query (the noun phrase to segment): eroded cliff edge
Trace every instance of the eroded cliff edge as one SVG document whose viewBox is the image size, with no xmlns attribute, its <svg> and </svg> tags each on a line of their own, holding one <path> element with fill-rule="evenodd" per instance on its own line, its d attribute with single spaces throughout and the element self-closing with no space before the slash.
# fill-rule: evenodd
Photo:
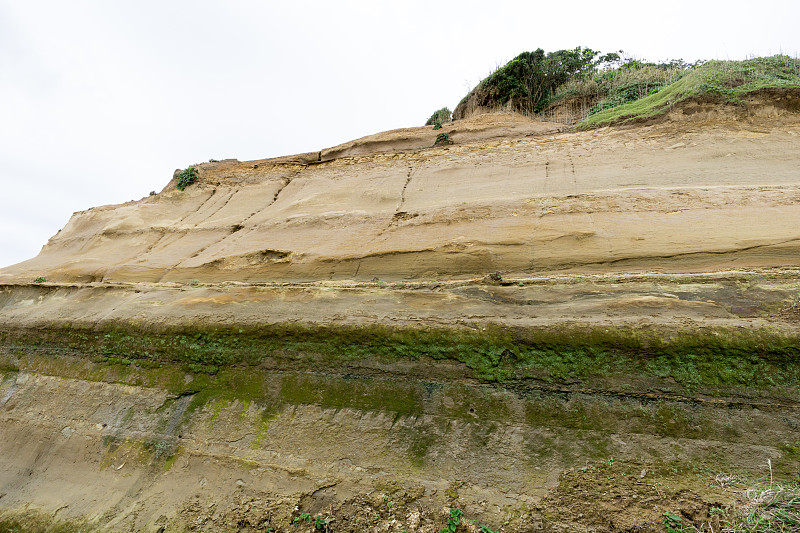
<svg viewBox="0 0 800 533">
<path fill-rule="evenodd" d="M 171 183 L 159 194 L 136 202 L 79 212 L 36 258 L 0 271 L 2 451 L 0 508 L 6 521 L 19 520 L 28 527 L 168 531 L 315 529 L 299 516 L 321 517 L 332 531 L 440 531 L 451 508 L 496 531 L 624 531 L 659 527 L 665 510 L 701 522 L 738 497 L 724 475 L 759 476 L 769 459 L 775 475 L 792 476 L 797 472 L 799 352 L 800 122 L 796 114 L 755 99 L 743 108 L 688 103 L 657 125 L 576 133 L 514 115 L 483 115 L 451 125 L 452 145 L 435 147 L 429 128 L 387 132 L 317 153 L 253 162 L 226 161 L 199 165 L 199 180 L 181 193 Z"/>
</svg>

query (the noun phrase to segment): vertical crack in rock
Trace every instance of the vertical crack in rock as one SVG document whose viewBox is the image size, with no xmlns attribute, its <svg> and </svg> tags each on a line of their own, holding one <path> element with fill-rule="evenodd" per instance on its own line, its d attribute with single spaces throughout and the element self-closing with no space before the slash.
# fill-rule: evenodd
<svg viewBox="0 0 800 533">
<path fill-rule="evenodd" d="M 292 179 L 293 178 L 286 177 L 282 179 L 284 182 L 282 186 L 275 192 L 272 203 L 267 206 L 268 207 L 275 204 L 277 201 L 279 196 L 284 189 L 291 183 Z"/>
<path fill-rule="evenodd" d="M 374 241 L 376 239 L 394 226 L 398 221 L 408 217 L 408 214 L 403 212 L 402 208 L 405 202 L 405 197 L 406 191 L 414 173 L 414 169 L 409 165 L 405 182 L 401 191 L 399 203 L 395 209 L 394 215 L 387 226 L 376 235 L 370 242 Z"/>
<path fill-rule="evenodd" d="M 277 202 L 279 196 L 288 185 L 293 181 L 293 177 L 284 177 L 280 179 L 284 182 L 283 183 L 274 194 L 271 202 L 266 205 L 262 208 L 255 211 L 251 213 L 247 216 L 237 225 L 241 229 L 245 226 L 246 222 L 257 214 L 261 213 L 273 205 Z"/>
<path fill-rule="evenodd" d="M 146 248 L 139 256 L 138 262 L 144 262 L 144 257 L 150 254 L 153 250 L 157 248 L 168 235 L 172 235 L 180 233 L 186 233 L 186 230 L 169 230 L 165 227 L 151 227 L 150 230 L 160 232 L 161 236 L 153 243 Z M 196 211 L 191 211 L 180 218 L 173 226 L 177 226 L 184 222 L 185 220 L 198 212 L 214 197 L 218 189 L 215 187 L 208 198 L 198 207 Z"/>
<path fill-rule="evenodd" d="M 215 215 L 227 206 L 230 201 L 234 195 L 236 191 L 232 190 L 226 199 L 222 203 L 222 205 L 211 213 L 202 221 L 194 225 L 196 229 L 201 223 L 209 220 Z M 216 188 L 215 191 L 216 193 Z"/>
<path fill-rule="evenodd" d="M 411 180 L 414 171 L 412 167 L 409 166 L 406 180 L 402 189 L 401 194 L 400 202 L 397 207 L 395 211 L 396 213 L 400 212 L 405 202 L 405 196 L 407 188 Z"/>
<path fill-rule="evenodd" d="M 383 235 L 387 231 L 391 229 L 398 221 L 408 218 L 408 214 L 403 212 L 402 208 L 405 202 L 405 195 L 409 184 L 413 176 L 414 170 L 410 165 L 408 168 L 406 179 L 400 194 L 400 199 L 393 216 L 386 227 L 379 232 L 365 244 L 365 253 L 367 253 L 367 247 Z M 355 274 L 357 275 L 360 268 L 360 262 Z"/>
<path fill-rule="evenodd" d="M 205 205 L 213 199 L 217 192 L 217 188 L 215 186 L 210 195 L 195 211 L 191 211 L 184 216 L 180 218 L 176 225 L 181 223 L 185 221 L 185 220 L 198 212 L 200 212 Z"/>
<path fill-rule="evenodd" d="M 274 205 L 282 191 L 292 182 L 291 176 L 282 178 L 283 183 L 274 194 L 271 202 L 261 209 L 254 212 L 247 216 L 239 223 L 231 227 L 231 231 L 226 235 L 209 243 L 200 249 L 191 256 L 187 260 L 195 258 L 213 246 L 219 244 L 232 235 L 245 228 L 246 221 L 273 205 Z M 234 193 L 231 193 L 223 205 L 208 217 L 204 220 L 207 220 L 228 204 Z M 173 268 L 180 267 L 186 260 L 174 265 Z"/>
<path fill-rule="evenodd" d="M 229 234 L 221 238 L 212 241 L 199 249 L 188 258 L 174 265 L 174 267 L 179 267 L 187 261 L 195 258 L 214 245 L 221 242 L 230 235 L 242 229 L 244 227 L 238 224 L 231 227 Z M 200 223 L 209 221 L 212 217 L 223 209 L 228 205 L 235 194 L 236 191 L 232 191 L 224 201 L 222 205 L 202 221 L 197 223 L 195 226 L 196 229 Z"/>
<path fill-rule="evenodd" d="M 575 194 L 579 194 L 579 188 L 577 182 L 576 173 L 573 159 L 571 155 L 572 154 L 568 154 L 568 159 L 571 171 L 571 177 L 573 186 L 573 190 Z"/>
</svg>

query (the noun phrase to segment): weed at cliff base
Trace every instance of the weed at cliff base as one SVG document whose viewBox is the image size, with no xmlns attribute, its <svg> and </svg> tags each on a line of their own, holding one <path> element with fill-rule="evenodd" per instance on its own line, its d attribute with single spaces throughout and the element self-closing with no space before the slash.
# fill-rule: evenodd
<svg viewBox="0 0 800 533">
<path fill-rule="evenodd" d="M 721 531 L 728 533 L 784 533 L 800 531 L 800 487 L 795 483 L 788 485 L 781 485 L 771 481 L 763 486 L 749 488 L 744 492 L 745 503 L 726 509 L 715 507 L 710 508 L 709 515 L 718 517 L 723 525 Z M 694 532 L 703 533 L 717 531 L 717 529 L 712 529 L 710 523 L 702 523 L 699 527 L 685 521 L 679 516 L 666 511 L 661 518 L 667 533 L 683 533 Z"/>
<path fill-rule="evenodd" d="M 800 531 L 800 489 L 797 485 L 785 486 L 770 484 L 769 488 L 761 489 L 750 489 L 746 491 L 747 503 L 735 512 L 733 518 L 728 522 L 731 527 L 727 530 L 745 533 L 762 533 Z"/>
<path fill-rule="evenodd" d="M 667 533 L 680 533 L 684 531 L 684 526 L 682 518 L 679 516 L 668 512 L 664 512 L 662 518 L 662 523 L 664 524 Z"/>
<path fill-rule="evenodd" d="M 297 525 L 301 521 L 305 521 L 309 523 L 314 525 L 315 529 L 319 531 L 326 531 L 327 524 L 324 518 L 320 516 L 313 517 L 310 513 L 304 512 L 298 516 L 292 521 L 292 525 Z"/>
<path fill-rule="evenodd" d="M 451 509 L 448 519 L 447 527 L 438 533 L 455 533 L 457 528 L 460 523 L 463 512 L 457 509 Z"/>
<path fill-rule="evenodd" d="M 446 528 L 442 529 L 437 533 L 455 533 L 462 520 L 463 514 L 461 510 L 451 508 L 449 514 Z M 479 525 L 480 533 L 499 533 L 484 525 Z M 474 525 L 475 520 L 468 520 L 469 523 Z"/>
</svg>

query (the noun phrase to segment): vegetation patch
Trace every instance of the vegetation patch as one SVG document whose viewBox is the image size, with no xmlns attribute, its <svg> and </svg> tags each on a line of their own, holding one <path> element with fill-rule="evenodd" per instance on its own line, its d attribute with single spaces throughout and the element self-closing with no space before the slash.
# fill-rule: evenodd
<svg viewBox="0 0 800 533">
<path fill-rule="evenodd" d="M 574 77 L 593 71 L 601 64 L 614 59 L 614 56 L 600 56 L 599 52 L 579 47 L 571 50 L 562 50 L 546 53 L 541 48 L 531 52 L 523 52 L 483 80 L 459 103 L 454 112 L 454 118 L 462 118 L 470 106 L 488 108 L 505 107 L 525 113 L 533 113 L 539 111 L 545 101 L 558 87 Z"/>
<path fill-rule="evenodd" d="M 188 186 L 195 182 L 198 176 L 197 173 L 197 169 L 193 166 L 191 166 L 186 169 L 182 171 L 178 174 L 178 180 L 176 184 L 176 188 L 182 191 Z"/>
<path fill-rule="evenodd" d="M 800 88 L 800 59 L 784 55 L 754 58 L 741 61 L 697 61 L 689 63 L 679 59 L 657 63 L 621 57 L 622 51 L 605 54 L 586 48 L 578 48 L 547 53 L 540 49 L 520 54 L 485 78 L 460 102 L 453 113 L 453 118 L 464 118 L 474 109 L 505 109 L 529 115 L 539 115 L 560 119 L 562 113 L 576 122 L 579 129 L 648 120 L 665 113 L 673 106 L 689 99 L 707 99 L 732 104 L 742 104 L 744 96 L 764 88 Z"/>
<path fill-rule="evenodd" d="M 746 497 L 743 504 L 727 512 L 725 521 L 730 530 L 745 533 L 759 533 L 800 531 L 800 487 L 795 483 L 786 485 L 770 483 L 769 486 L 754 487 L 746 490 Z"/>
<path fill-rule="evenodd" d="M 711 507 L 707 519 L 701 521 L 669 512 L 663 512 L 662 522 L 667 533 L 711 533 L 718 531 L 745 533 L 779 533 L 800 531 L 800 487 L 793 483 L 788 485 L 776 484 L 764 485 L 749 488 L 744 491 L 745 496 L 742 501 L 727 507 Z"/>
<path fill-rule="evenodd" d="M 556 107 L 563 103 L 580 101 L 586 104 L 584 113 L 589 115 L 637 100 L 655 93 L 681 78 L 700 63 L 690 65 L 680 60 L 676 60 L 663 63 L 646 63 L 636 60 L 630 60 L 615 68 L 610 68 L 581 76 L 576 76 L 560 87 L 549 97 L 543 106 L 545 115 L 549 114 L 548 108 Z"/>
<path fill-rule="evenodd" d="M 600 526 L 598 530 L 619 532 L 645 530 L 678 533 L 708 533 L 721 532 L 764 533 L 797 531 L 800 524 L 800 488 L 795 481 L 781 481 L 771 478 L 750 479 L 748 475 L 721 473 L 677 465 L 673 468 L 618 462 L 608 460 L 569 469 L 562 474 L 559 485 L 543 502 L 545 520 L 572 524 L 574 528 Z"/>
<path fill-rule="evenodd" d="M 742 103 L 742 97 L 755 91 L 769 87 L 800 87 L 800 60 L 787 56 L 779 56 L 757 58 L 741 61 L 710 61 L 698 66 L 689 68 L 675 81 L 641 98 L 600 109 L 578 124 L 579 130 L 613 124 L 627 123 L 649 119 L 665 113 L 673 106 L 683 101 L 693 98 L 714 98 L 720 101 L 735 104 Z"/>
<path fill-rule="evenodd" d="M 434 144 L 437 146 L 445 144 L 452 144 L 452 142 L 447 132 L 442 132 L 437 135 L 437 136 Z"/>
<path fill-rule="evenodd" d="M 5 533 L 74 533 L 95 531 L 100 528 L 84 520 L 65 520 L 56 522 L 51 514 L 29 509 L 22 511 L 10 511 L 0 512 L 0 532 Z"/>
<path fill-rule="evenodd" d="M 434 112 L 428 120 L 426 121 L 425 126 L 434 126 L 434 130 L 442 128 L 442 124 L 447 123 L 452 121 L 452 113 L 446 106 Z"/>
</svg>

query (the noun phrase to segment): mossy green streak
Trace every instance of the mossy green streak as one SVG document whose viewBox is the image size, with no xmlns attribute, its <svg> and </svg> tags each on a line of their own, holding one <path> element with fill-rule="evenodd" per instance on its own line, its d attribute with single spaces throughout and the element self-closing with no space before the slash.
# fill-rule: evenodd
<svg viewBox="0 0 800 533">
<path fill-rule="evenodd" d="M 196 375 L 215 374 L 231 366 L 257 366 L 278 370 L 325 370 L 368 361 L 371 365 L 435 360 L 461 363 L 454 367 L 441 367 L 442 377 L 472 377 L 488 383 L 532 379 L 553 383 L 602 377 L 629 376 L 672 380 L 688 388 L 743 386 L 761 388 L 794 386 L 800 383 L 800 340 L 797 335 L 774 330 L 717 329 L 663 332 L 655 329 L 611 328 L 513 328 L 490 325 L 472 328 L 434 329 L 380 326 L 325 326 L 289 324 L 253 328 L 188 326 L 156 330 L 127 325 L 110 326 L 102 330 L 57 325 L 43 330 L 13 330 L 0 333 L 0 343 L 15 353 L 35 353 L 52 355 L 77 355 L 107 362 L 157 367 L 164 363 L 177 363 Z M 234 385 L 238 390 L 250 386 L 241 382 Z"/>
</svg>

